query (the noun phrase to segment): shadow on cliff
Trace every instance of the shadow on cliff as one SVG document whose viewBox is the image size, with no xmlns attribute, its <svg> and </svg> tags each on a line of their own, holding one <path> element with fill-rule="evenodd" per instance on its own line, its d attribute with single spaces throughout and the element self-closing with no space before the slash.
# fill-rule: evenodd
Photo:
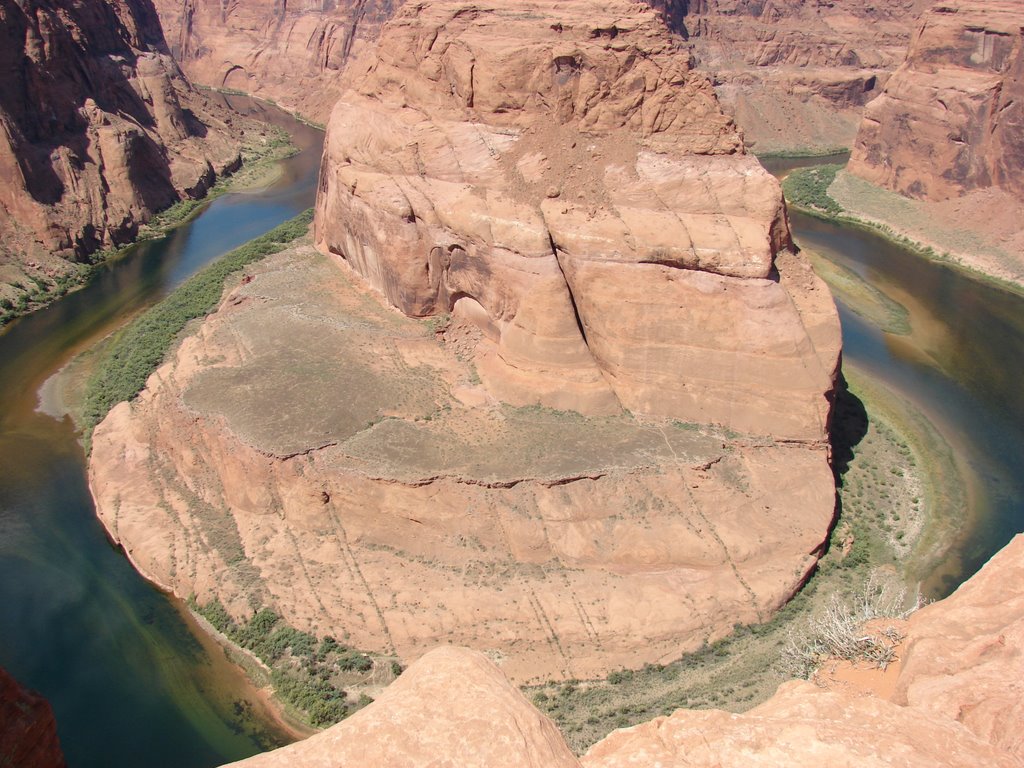
<svg viewBox="0 0 1024 768">
<path fill-rule="evenodd" d="M 832 463 L 837 489 L 843 486 L 843 479 L 855 454 L 854 449 L 864 438 L 868 429 L 868 416 L 863 402 L 849 390 L 845 377 L 840 373 L 833 411 L 831 435 L 832 451 Z"/>
</svg>

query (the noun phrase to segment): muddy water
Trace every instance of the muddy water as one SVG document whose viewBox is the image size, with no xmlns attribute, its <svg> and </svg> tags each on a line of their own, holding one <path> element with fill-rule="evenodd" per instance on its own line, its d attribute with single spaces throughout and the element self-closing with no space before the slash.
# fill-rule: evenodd
<svg viewBox="0 0 1024 768">
<path fill-rule="evenodd" d="M 799 244 L 830 259 L 908 310 L 910 334 L 888 334 L 838 299 L 843 329 L 844 359 L 914 404 L 933 424 L 952 449 L 965 483 L 966 508 L 960 511 L 963 526 L 947 552 L 928 572 L 920 574 L 926 593 L 935 598 L 947 595 L 1024 527 L 1024 298 L 945 265 L 926 260 L 870 232 L 790 213 L 794 236 Z M 778 176 L 792 168 L 821 163 L 822 159 L 794 161 L 768 161 L 763 164 Z M 845 163 L 843 155 L 825 161 Z"/>
<path fill-rule="evenodd" d="M 244 99 L 231 99 L 239 111 L 254 112 L 290 131 L 303 152 L 283 163 L 281 176 L 267 190 L 223 196 L 209 205 L 198 218 L 159 241 L 141 244 L 115 263 L 107 264 L 89 286 L 8 327 L 0 339 L 0 663 L 27 685 L 45 694 L 55 709 L 61 741 L 71 768 L 130 766 L 200 768 L 238 759 L 289 740 L 238 670 L 215 648 L 199 642 L 180 608 L 141 579 L 120 553 L 110 546 L 98 521 L 86 485 L 84 457 L 70 425 L 36 411 L 40 385 L 76 352 L 91 345 L 131 314 L 153 303 L 211 259 L 290 218 L 313 204 L 323 135 L 274 110 Z"/>
</svg>

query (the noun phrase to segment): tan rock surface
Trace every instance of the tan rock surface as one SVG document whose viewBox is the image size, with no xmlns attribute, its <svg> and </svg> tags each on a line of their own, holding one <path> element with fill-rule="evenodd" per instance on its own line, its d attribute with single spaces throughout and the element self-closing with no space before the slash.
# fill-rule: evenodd
<svg viewBox="0 0 1024 768">
<path fill-rule="evenodd" d="M 537 711 L 484 655 L 466 649 L 447 647 L 431 651 L 404 673 L 374 703 L 329 730 L 282 749 L 233 764 L 239 768 L 256 768 L 287 765 L 296 768 L 347 768 L 351 766 L 388 766 L 392 768 L 412 768 L 416 766 L 460 766 L 466 768 L 577 768 L 580 764 L 565 744 L 554 723 Z"/>
<path fill-rule="evenodd" d="M 318 247 L 345 259 L 394 305 L 413 317 L 451 311 L 457 322 L 479 328 L 474 358 L 486 389 L 506 402 L 576 409 L 593 415 L 621 412 L 670 416 L 793 440 L 823 441 L 839 345 L 838 327 L 827 290 L 795 259 L 774 260 L 790 241 L 778 183 L 742 152 L 740 134 L 719 108 L 707 78 L 689 69 L 682 51 L 654 11 L 622 2 L 463 3 L 450 1 L 405 7 L 384 27 L 378 54 L 351 70 L 351 85 L 336 106 L 329 127 L 315 223 Z M 814 344 L 805 323 L 820 321 Z"/>
<path fill-rule="evenodd" d="M 63 259 L 82 260 L 91 252 L 129 242 L 153 213 L 182 198 L 202 196 L 218 175 L 239 165 L 239 127 L 226 125 L 225 115 L 189 86 L 168 53 L 156 14 L 149 0 L 116 0 L 88 3 L 17 0 L 0 7 L 0 178 L 0 285 L 0 298 L 13 299 L 18 293 L 10 284 L 55 277 L 72 269 Z"/>
<path fill-rule="evenodd" d="M 999 187 L 1020 199 L 1024 197 L 1024 183 L 1019 172 L 1024 164 L 1024 6 L 1018 0 L 952 0 L 938 3 L 926 14 L 912 44 L 906 60 L 888 83 L 883 93 L 867 106 L 849 167 L 851 172 L 871 182 L 914 198 L 936 201 L 956 197 L 976 188 Z"/>
<path fill-rule="evenodd" d="M 477 380 L 471 356 L 480 332 L 456 324 L 437 337 L 428 323 L 401 317 L 329 260 L 307 246 L 263 262 L 154 376 L 138 400 L 115 408 L 94 434 L 89 478 L 102 521 L 144 574 L 183 596 L 220 597 L 237 617 L 270 604 L 296 627 L 345 638 L 354 647 L 397 653 L 408 662 L 442 641 L 487 650 L 516 681 L 587 676 L 668 658 L 777 609 L 813 568 L 833 514 L 833 485 L 824 447 L 748 438 L 670 419 L 616 414 L 586 417 L 569 412 L 501 404 Z"/>
</svg>

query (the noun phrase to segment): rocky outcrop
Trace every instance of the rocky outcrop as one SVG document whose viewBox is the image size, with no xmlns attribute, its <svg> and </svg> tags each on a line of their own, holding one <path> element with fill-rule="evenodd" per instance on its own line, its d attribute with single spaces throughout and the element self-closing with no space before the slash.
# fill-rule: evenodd
<svg viewBox="0 0 1024 768">
<path fill-rule="evenodd" d="M 827 292 L 788 254 L 789 234 L 779 187 L 754 159 L 743 155 L 740 134 L 719 108 L 706 76 L 694 71 L 654 11 L 618 3 L 532 3 L 527 11 L 502 3 L 442 2 L 408 7 L 386 26 L 377 59 L 361 69 L 336 107 L 328 130 L 315 222 L 318 247 L 344 259 L 401 310 L 412 317 L 449 312 L 483 334 L 474 354 L 480 375 L 491 394 L 517 405 L 537 404 L 597 415 L 622 412 L 672 417 L 792 440 L 823 441 L 827 436 L 828 399 L 837 362 L 838 328 Z"/>
<path fill-rule="evenodd" d="M 234 764 L 248 768 L 285 765 L 304 766 L 387 766 L 398 768 L 426 765 L 454 765 L 485 768 L 577 768 L 579 764 L 563 740 L 554 723 L 537 711 L 484 655 L 461 648 L 445 647 L 431 651 L 399 678 L 374 703 L 333 728 L 297 744 Z"/>
<path fill-rule="evenodd" d="M 240 163 L 236 131 L 184 80 L 166 50 L 158 19 L 149 0 L 114 0 L 81 4 L 69 0 L 16 0 L 0 7 L 0 173 L 6 182 L 0 188 L 0 281 L 28 283 L 33 277 L 48 280 L 63 269 L 58 257 L 80 261 L 92 252 L 131 241 L 153 213 L 184 197 L 201 197 L 217 176 Z"/>
<path fill-rule="evenodd" d="M 613 414 L 589 417 L 551 408 L 509 406 L 489 392 L 473 360 L 484 335 L 467 321 L 436 335 L 432 323 L 405 318 L 383 304 L 357 277 L 306 245 L 256 266 L 150 381 L 139 399 L 116 407 L 93 434 L 89 481 L 103 524 L 143 574 L 183 597 L 220 598 L 236 618 L 249 615 L 255 605 L 273 606 L 292 626 L 412 661 L 440 642 L 470 646 L 499 659 L 504 672 L 518 682 L 599 676 L 618 668 L 665 660 L 773 612 L 796 591 L 816 562 L 833 516 L 833 482 L 824 445 L 780 444 L 666 418 Z"/>
<path fill-rule="evenodd" d="M 56 724 L 51 706 L 43 697 L 22 687 L 4 669 L 0 668 L 0 765 L 22 768 L 65 768 L 66 764 L 58 739 Z"/>
<path fill-rule="evenodd" d="M 867 106 L 849 167 L 851 172 L 876 184 L 917 199 L 937 201 L 956 197 L 975 189 L 997 187 L 1020 199 L 1024 198 L 1024 183 L 1019 172 L 1024 162 L 1024 6 L 1014 0 L 987 2 L 971 0 L 951 0 L 935 4 L 924 18 L 905 61 L 886 86 L 884 92 Z"/>
<path fill-rule="evenodd" d="M 660 4 L 679 31 L 688 38 L 699 68 L 712 74 L 721 103 L 743 128 L 748 144 L 758 152 L 851 147 L 863 105 L 879 94 L 890 74 L 903 60 L 916 19 L 927 5 L 927 0 L 836 0 L 809 2 L 805 0 L 705 0 L 694 2 L 666 0 Z"/>
<path fill-rule="evenodd" d="M 672 656 L 774 611 L 797 590 L 817 561 L 835 510 L 826 433 L 840 341 L 835 309 L 824 283 L 792 252 L 779 185 L 744 151 L 736 127 L 719 109 L 707 78 L 691 70 L 654 10 L 626 2 L 445 1 L 408 5 L 385 26 L 378 51 L 347 68 L 349 87 L 331 117 L 315 223 L 320 256 L 307 247 L 260 265 L 151 380 L 139 400 L 115 408 L 94 434 L 89 478 L 102 520 L 143 572 L 181 596 L 220 597 L 236 617 L 266 603 L 297 627 L 412 660 L 441 641 L 464 644 L 495 654 L 515 681 L 591 676 Z"/>
<path fill-rule="evenodd" d="M 427 654 L 374 703 L 353 718 L 299 744 L 234 764 L 246 768 L 343 766 L 358 762 L 412 767 L 453 763 L 484 766 L 512 764 L 612 768 L 655 765 L 664 767 L 777 766 L 1020 766 L 1024 748 L 1019 732 L 1024 641 L 1024 603 L 1018 586 L 1024 569 L 1024 537 L 1018 537 L 953 596 L 920 612 L 911 620 L 906 656 L 894 702 L 866 694 L 827 690 L 804 681 L 783 684 L 773 698 L 745 714 L 685 710 L 609 735 L 577 762 L 558 742 L 552 725 L 516 694 L 485 659 L 468 651 L 447 648 Z M 445 707 L 436 707 L 443 694 Z"/>
<path fill-rule="evenodd" d="M 339 74 L 353 54 L 378 35 L 380 26 L 402 0 L 339 0 L 335 2 L 289 3 L 278 0 L 250 0 L 228 3 L 217 0 L 154 0 L 172 52 L 192 81 L 213 87 L 244 91 L 279 103 L 283 108 L 319 122 L 325 122 L 339 94 Z"/>
</svg>

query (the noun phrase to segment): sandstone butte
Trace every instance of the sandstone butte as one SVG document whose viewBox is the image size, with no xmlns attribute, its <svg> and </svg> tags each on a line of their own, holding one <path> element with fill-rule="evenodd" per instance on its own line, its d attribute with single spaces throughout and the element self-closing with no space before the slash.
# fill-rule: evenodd
<svg viewBox="0 0 1024 768">
<path fill-rule="evenodd" d="M 270 604 L 294 626 L 411 661 L 442 641 L 487 651 L 515 681 L 592 676 L 669 658 L 776 610 L 804 582 L 822 550 L 835 508 L 826 432 L 841 340 L 832 296 L 792 248 L 779 185 L 744 151 L 740 134 L 654 10 L 626 2 L 445 2 L 406 5 L 382 30 L 380 46 L 351 64 L 328 130 L 312 246 L 301 246 L 252 268 L 209 319 L 174 352 L 137 400 L 116 407 L 94 433 L 89 479 L 102 521 L 144 574 L 179 595 L 221 599 L 236 617 Z"/>
<path fill-rule="evenodd" d="M 1018 0 L 946 0 L 937 3 L 927 14 L 914 37 L 907 58 L 887 84 L 882 94 L 867 106 L 849 165 L 849 171 L 878 185 L 920 200 L 940 201 L 988 188 L 998 189 L 1020 203 L 1024 198 L 1024 97 L 1024 7 Z"/>
<path fill-rule="evenodd" d="M 670 768 L 724 768 L 754 766 L 846 766 L 860 768 L 891 766 L 1018 766 L 1024 763 L 1024 741 L 1019 730 L 1024 714 L 1024 593 L 1004 589 L 1024 579 L 1024 538 L 1020 535 L 952 596 L 922 610 L 909 620 L 897 682 L 889 698 L 842 688 L 827 689 L 806 681 L 785 682 L 771 699 L 746 713 L 686 710 L 608 735 L 579 760 L 570 753 L 552 723 L 538 711 L 478 652 L 450 647 L 433 650 L 408 669 L 377 701 L 342 723 L 299 743 L 234 764 L 235 768 L 327 768 L 355 765 L 407 768 L 454 765 L 469 767 L 624 768 L 628 766 Z"/>
<path fill-rule="evenodd" d="M 55 720 L 51 706 L 43 697 L 22 687 L 7 671 L 0 667 L 0 765 L 21 768 L 65 768 L 66 764 L 60 747 Z"/>
<path fill-rule="evenodd" d="M 0 298 L 13 299 L 19 291 L 11 284 L 56 277 L 71 270 L 65 259 L 79 261 L 95 251 L 131 241 L 153 214 L 183 197 L 202 197 L 218 175 L 239 166 L 239 129 L 228 124 L 216 107 L 187 83 L 167 51 L 159 20 L 149 0 L 116 0 L 82 3 L 65 0 L 14 0 L 0 6 L 0 174 L 4 181 L 0 189 Z"/>
<path fill-rule="evenodd" d="M 701 68 L 713 75 L 718 95 L 759 151 L 849 147 L 856 132 L 862 106 L 879 93 L 889 75 L 903 61 L 912 29 L 929 0 L 814 0 L 703 0 L 648 0 L 663 16 L 670 28 L 687 39 Z M 218 0 L 154 0 L 173 53 L 193 81 L 220 88 L 238 89 L 265 97 L 320 123 L 326 121 L 343 85 L 338 76 L 359 51 L 376 42 L 382 26 L 402 5 L 404 0 L 340 0 L 330 3 L 285 3 L 274 0 L 254 0 L 227 4 Z"/>
</svg>

